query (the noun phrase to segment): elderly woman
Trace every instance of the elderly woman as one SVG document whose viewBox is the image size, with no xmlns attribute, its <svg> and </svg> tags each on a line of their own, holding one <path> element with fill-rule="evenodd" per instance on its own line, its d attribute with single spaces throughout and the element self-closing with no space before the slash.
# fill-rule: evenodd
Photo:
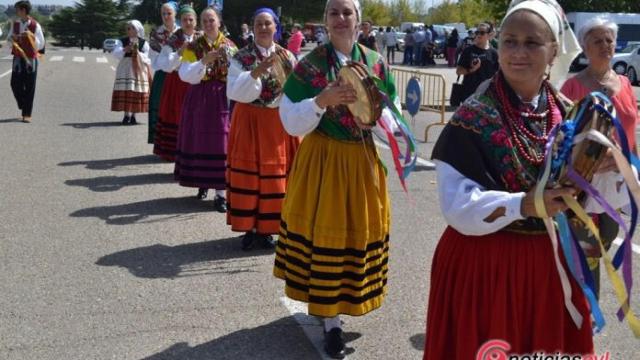
<svg viewBox="0 0 640 360">
<path fill-rule="evenodd" d="M 581 288 L 568 273 L 562 254 L 556 254 L 541 218 L 534 207 L 534 191 L 542 166 L 547 138 L 552 127 L 561 122 L 566 112 L 565 106 L 548 80 L 562 78 L 580 48 L 558 4 L 552 0 L 512 1 L 502 24 L 499 40 L 500 70 L 492 79 L 481 84 L 477 92 L 464 102 L 444 129 L 434 148 L 433 157 L 436 165 L 440 206 L 448 225 L 437 246 L 432 264 L 424 360 L 454 359 L 464 360 L 490 357 L 490 348 L 495 347 L 514 354 L 545 353 L 587 354 L 593 352 L 592 331 L 588 306 Z M 543 200 L 548 214 L 552 216 L 567 208 L 559 196 L 575 194 L 573 188 L 544 190 Z M 561 264 L 556 267 L 555 255 Z"/>
<path fill-rule="evenodd" d="M 237 49 L 234 43 L 225 37 L 220 30 L 221 18 L 215 9 L 208 7 L 200 14 L 204 34 L 192 42 L 182 53 L 182 63 L 179 69 L 179 76 L 181 80 L 191 84 L 186 93 L 182 108 L 174 170 L 175 178 L 181 186 L 198 188 L 198 198 L 205 198 L 208 189 L 216 189 L 216 194 L 213 204 L 216 211 L 225 213 L 227 209 L 224 189 L 226 185 L 225 178 L 229 125 L 229 103 L 226 94 L 226 84 L 230 58 L 236 53 Z"/>
<path fill-rule="evenodd" d="M 113 51 L 113 56 L 120 60 L 117 68 L 112 96 L 111 111 L 124 111 L 124 116 L 122 122 L 123 125 L 131 125 L 136 124 L 135 113 L 143 113 L 148 111 L 150 70 L 149 47 L 148 43 L 144 39 L 144 29 L 141 23 L 137 20 L 130 20 L 126 24 L 127 37 L 122 38 L 116 47 Z"/>
<path fill-rule="evenodd" d="M 158 61 L 158 56 L 162 48 L 168 41 L 174 32 L 180 28 L 175 23 L 175 18 L 178 6 L 173 0 L 162 4 L 160 11 L 163 24 L 151 31 L 149 38 L 151 65 L 154 71 L 149 100 L 148 123 L 148 137 L 147 142 L 153 145 L 155 138 L 155 132 L 163 86 L 166 74 L 159 66 Z"/>
<path fill-rule="evenodd" d="M 276 69 L 281 68 L 291 71 L 297 62 L 294 55 L 274 42 L 278 37 L 279 18 L 271 8 L 259 8 L 254 15 L 254 27 L 255 41 L 238 51 L 231 62 L 227 85 L 227 95 L 229 99 L 236 101 L 233 111 L 228 145 L 227 194 L 228 203 L 227 222 L 234 231 L 245 232 L 242 241 L 242 250 L 250 250 L 256 242 L 264 247 L 273 248 L 275 241 L 271 235 L 279 233 L 280 215 L 289 171 L 296 151 L 300 143 L 300 139 L 285 132 L 278 111 L 283 85 L 277 76 Z"/>
<path fill-rule="evenodd" d="M 622 75 L 618 75 L 610 68 L 610 62 L 614 54 L 618 27 L 616 23 L 603 17 L 594 17 L 585 23 L 578 31 L 578 39 L 589 62 L 587 68 L 565 82 L 561 89 L 562 93 L 573 101 L 577 102 L 593 91 L 600 91 L 607 95 L 611 100 L 615 108 L 617 116 L 627 134 L 628 145 L 634 154 L 637 153 L 635 130 L 639 120 L 635 94 L 628 78 Z M 586 249 L 593 272 L 596 288 L 596 295 L 599 295 L 599 259 L 601 255 L 595 239 L 585 227 L 575 224 L 574 229 L 582 243 L 582 247 Z M 587 205 L 587 210 L 595 213 L 599 224 L 605 247 L 607 251 L 618 234 L 618 224 L 599 207 L 594 207 Z M 613 193 L 626 192 L 626 187 L 618 188 L 614 183 L 622 181 L 622 175 L 611 173 L 615 168 L 615 164 L 611 155 L 599 172 L 594 178 L 594 184 L 601 184 L 609 179 L 611 191 L 607 191 L 607 195 Z"/>
<path fill-rule="evenodd" d="M 190 84 L 181 80 L 178 74 L 178 70 L 182 60 L 182 54 L 188 45 L 201 34 L 195 30 L 197 23 L 197 15 L 194 9 L 188 5 L 182 5 L 178 12 L 182 28 L 176 31 L 162 48 L 157 60 L 157 64 L 163 72 L 168 74 L 161 95 L 161 104 L 159 112 L 159 118 L 156 129 L 157 134 L 154 144 L 153 153 L 167 161 L 175 161 L 177 141 L 183 101 Z"/>
<path fill-rule="evenodd" d="M 339 314 L 357 316 L 366 314 L 380 307 L 386 294 L 388 263 L 390 212 L 385 173 L 372 140 L 371 129 L 350 113 L 345 105 L 356 101 L 357 96 L 352 86 L 342 83 L 337 76 L 341 68 L 349 61 L 361 63 L 382 80 L 391 99 L 396 100 L 394 81 L 382 56 L 355 41 L 361 16 L 359 0 L 328 0 L 324 15 L 330 42 L 318 47 L 301 59 L 284 86 L 284 94 L 280 106 L 280 114 L 286 131 L 293 136 L 305 136 L 296 155 L 290 174 L 282 210 L 280 235 L 276 248 L 274 275 L 286 281 L 285 292 L 289 298 L 308 303 L 308 313 L 324 319 L 325 349 L 328 355 L 334 358 L 344 357 L 345 349 Z M 388 123 L 389 110 L 385 109 L 380 120 Z"/>
</svg>

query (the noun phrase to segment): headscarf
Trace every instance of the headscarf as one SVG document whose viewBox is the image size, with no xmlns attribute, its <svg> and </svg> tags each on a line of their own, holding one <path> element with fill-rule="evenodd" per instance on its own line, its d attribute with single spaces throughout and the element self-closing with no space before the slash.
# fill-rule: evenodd
<svg viewBox="0 0 640 360">
<path fill-rule="evenodd" d="M 254 19 L 260 14 L 265 13 L 270 15 L 273 19 L 276 24 L 276 32 L 274 35 L 274 41 L 279 41 L 281 37 L 282 33 L 282 26 L 280 22 L 279 18 L 276 14 L 272 9 L 265 7 L 264 7 L 257 9 L 254 13 L 253 17 Z"/>
<path fill-rule="evenodd" d="M 178 15 L 179 19 L 182 15 L 189 13 L 193 14 L 197 16 L 197 14 L 193 7 L 189 5 L 181 5 L 178 11 Z"/>
<path fill-rule="evenodd" d="M 174 12 L 175 13 L 177 14 L 179 7 L 178 3 L 174 1 L 166 1 L 162 6 L 168 5 L 169 6 L 172 8 L 173 8 Z"/>
<path fill-rule="evenodd" d="M 554 63 L 550 70 L 550 80 L 551 84 L 558 88 L 566 78 L 571 64 L 574 58 L 582 51 L 574 33 L 571 28 L 564 12 L 560 5 L 554 0 L 513 0 L 511 3 L 503 20 L 503 24 L 510 15 L 519 10 L 527 10 L 537 14 L 545 20 L 552 32 L 558 45 L 558 49 Z"/>
<path fill-rule="evenodd" d="M 141 39 L 143 39 L 145 37 L 145 33 L 144 28 L 140 21 L 136 20 L 129 20 L 127 23 L 127 25 L 133 26 L 136 30 L 137 36 Z"/>
<path fill-rule="evenodd" d="M 360 2 L 359 0 L 351 0 L 354 5 L 356 11 L 357 19 L 357 23 L 359 24 L 361 20 L 361 16 L 362 12 Z M 326 17 L 329 5 L 332 0 L 327 0 L 324 11 L 324 21 L 326 24 Z"/>
</svg>

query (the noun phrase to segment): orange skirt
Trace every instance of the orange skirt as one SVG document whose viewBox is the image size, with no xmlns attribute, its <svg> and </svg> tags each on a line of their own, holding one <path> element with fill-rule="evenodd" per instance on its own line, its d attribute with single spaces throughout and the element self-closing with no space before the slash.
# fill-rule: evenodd
<svg viewBox="0 0 640 360">
<path fill-rule="evenodd" d="M 300 138 L 289 135 L 283 128 L 277 109 L 259 107 L 242 103 L 236 103 L 233 110 L 228 145 L 228 163 L 226 176 L 228 209 L 227 214 L 227 223 L 231 226 L 233 231 L 244 232 L 254 230 L 261 234 L 277 234 L 279 230 L 281 209 L 287 182 L 287 176 L 300 142 Z"/>
</svg>

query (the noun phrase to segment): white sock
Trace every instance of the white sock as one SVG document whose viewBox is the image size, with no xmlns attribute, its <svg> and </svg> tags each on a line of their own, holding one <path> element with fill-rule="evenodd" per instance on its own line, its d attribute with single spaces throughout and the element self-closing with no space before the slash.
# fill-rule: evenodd
<svg viewBox="0 0 640 360">
<path fill-rule="evenodd" d="M 225 198 L 225 190 L 215 190 L 217 196 L 219 196 L 223 198 Z"/>
<path fill-rule="evenodd" d="M 341 328 L 341 321 L 338 314 L 334 317 L 330 318 L 324 318 L 324 326 L 325 332 L 329 332 L 331 329 L 336 328 Z"/>
</svg>

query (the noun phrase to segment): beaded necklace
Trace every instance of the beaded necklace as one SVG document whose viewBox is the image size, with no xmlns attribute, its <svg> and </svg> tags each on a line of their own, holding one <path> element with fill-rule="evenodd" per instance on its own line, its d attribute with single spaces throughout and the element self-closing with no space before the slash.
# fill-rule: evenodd
<svg viewBox="0 0 640 360">
<path fill-rule="evenodd" d="M 514 107 L 506 93 L 503 82 L 502 76 L 497 76 L 495 83 L 496 91 L 505 116 L 505 123 L 509 129 L 516 148 L 519 154 L 527 161 L 531 164 L 537 166 L 541 165 L 544 160 L 544 146 L 547 141 L 549 132 L 553 126 L 553 110 L 556 106 L 555 99 L 548 83 L 544 82 L 544 87 L 543 94 L 547 102 L 547 109 L 541 112 L 527 111 L 520 111 Z M 540 136 L 530 130 L 526 123 L 532 121 L 542 122 Z M 528 140 L 533 146 L 524 143 L 524 140 Z"/>
</svg>

